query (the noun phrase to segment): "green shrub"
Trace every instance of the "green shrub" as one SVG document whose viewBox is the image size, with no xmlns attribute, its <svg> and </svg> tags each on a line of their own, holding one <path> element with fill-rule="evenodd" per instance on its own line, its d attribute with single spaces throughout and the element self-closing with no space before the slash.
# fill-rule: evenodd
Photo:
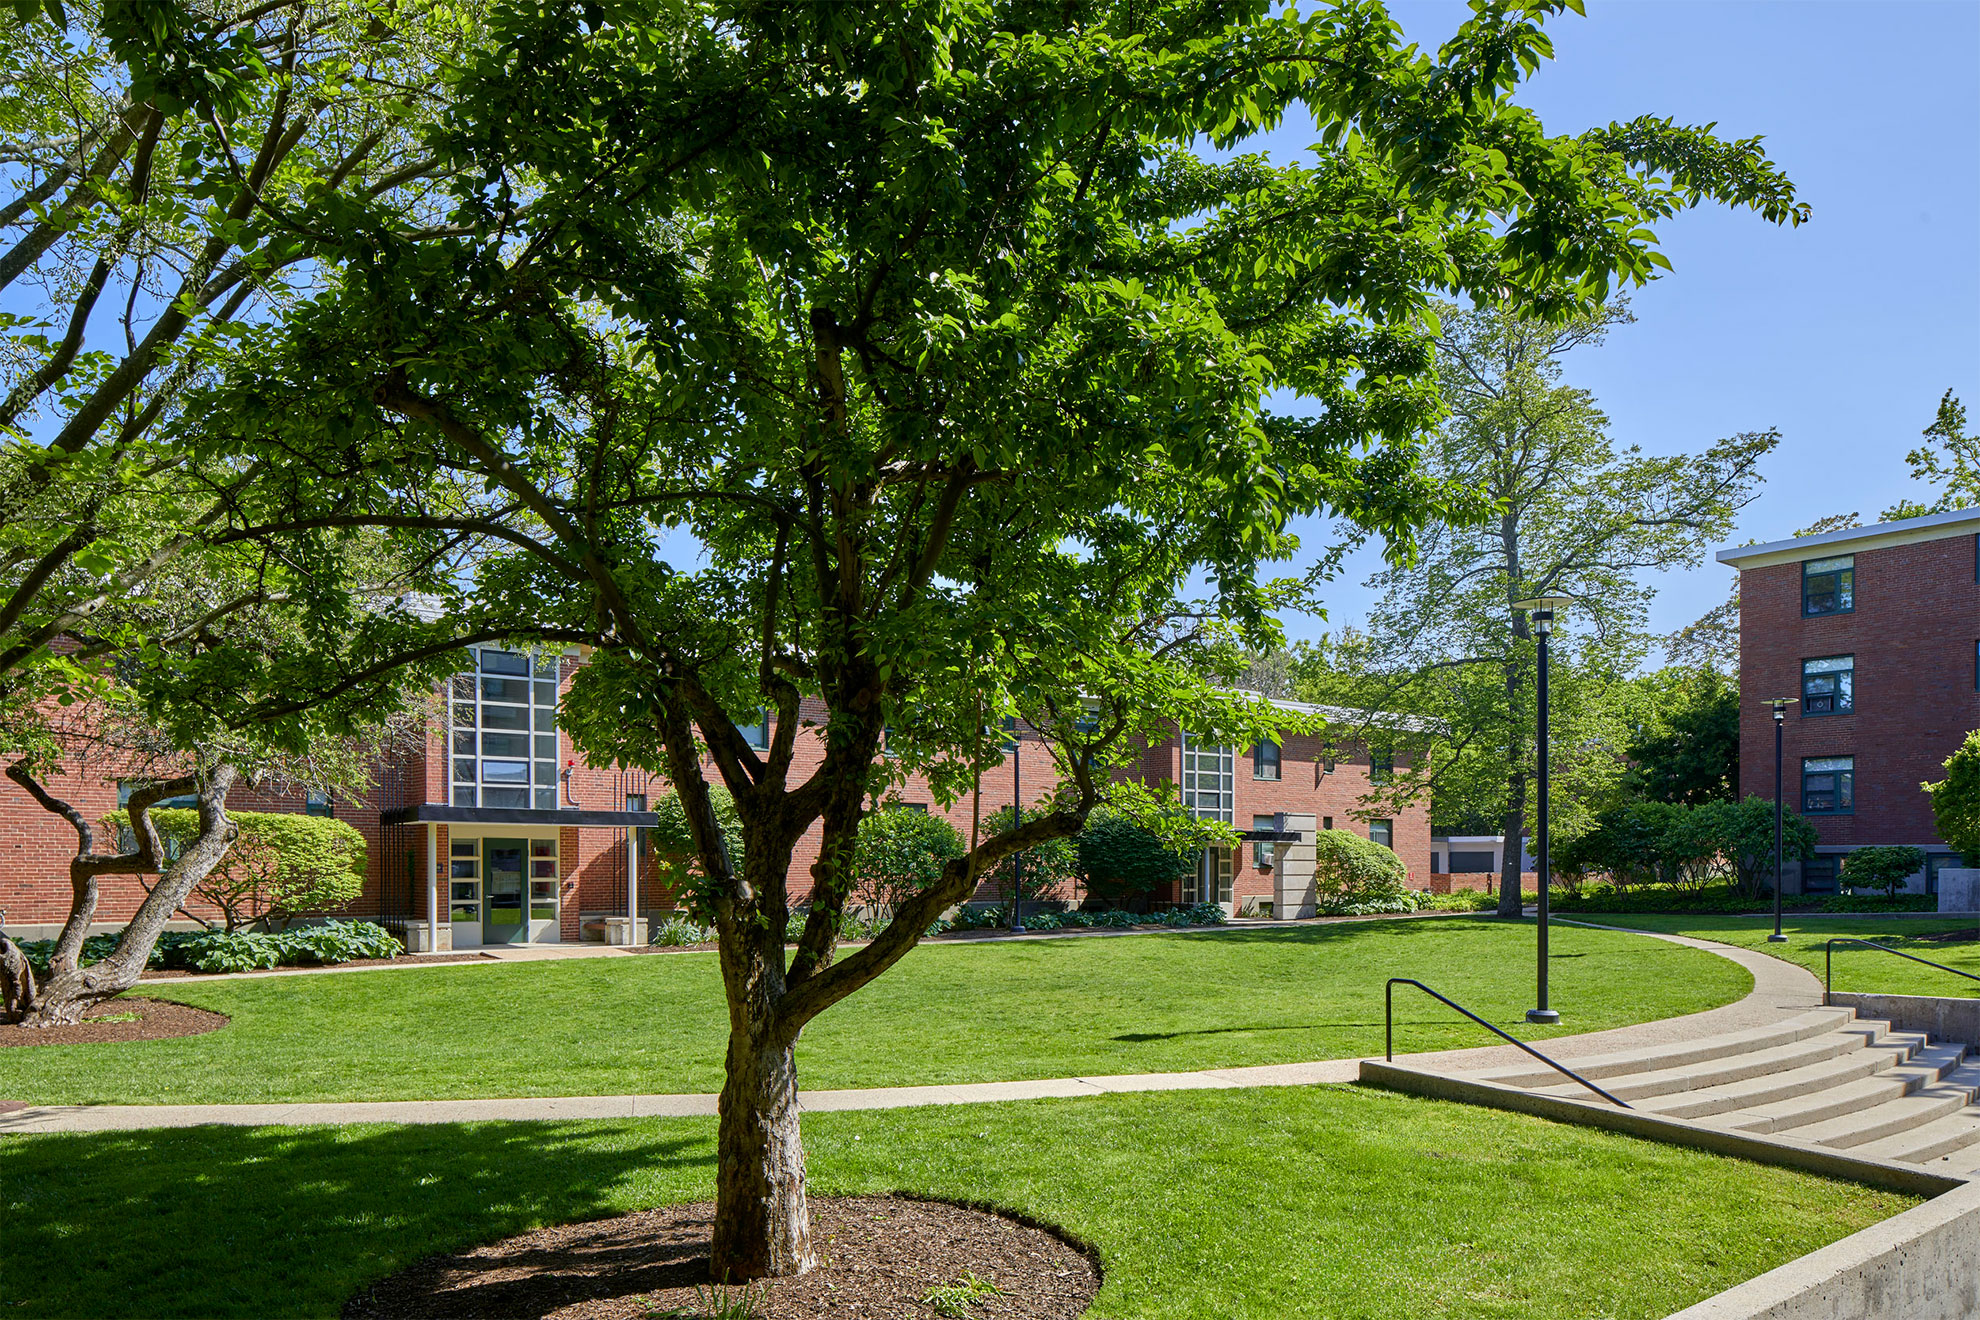
<svg viewBox="0 0 1980 1320">
<path fill-rule="evenodd" d="M 1075 837 L 1059 837 L 1025 850 L 1022 856 L 1023 897 L 1028 903 L 1050 893 L 1066 891 L 1080 875 L 1079 843 Z M 978 878 L 991 884 L 994 891 L 1009 896 L 1016 867 L 1016 855 L 1007 855 Z M 1015 811 L 1007 805 L 986 817 L 982 823 L 979 838 L 987 838 L 1012 828 L 1016 822 Z"/>
<path fill-rule="evenodd" d="M 1472 912 L 1497 908 L 1497 898 L 1495 893 L 1482 890 L 1456 890 L 1448 894 L 1419 893 L 1415 895 L 1418 910 L 1458 912 Z"/>
<path fill-rule="evenodd" d="M 1733 914 L 1759 912 L 1766 908 L 1767 900 L 1745 896 L 1730 882 L 1693 888 L 1664 885 L 1636 885 L 1625 889 L 1610 885 L 1595 885 L 1577 894 L 1558 893 L 1550 896 L 1550 907 L 1552 911 L 1594 914 L 1672 913 L 1683 914 Z"/>
<path fill-rule="evenodd" d="M 1340 914 L 1348 909 L 1407 901 L 1407 869 L 1393 850 L 1345 830 L 1321 830 L 1315 833 L 1314 875 L 1317 910 L 1324 914 Z M 1383 906 L 1372 909 L 1382 911 L 1415 910 L 1412 902 L 1408 907 Z"/>
<path fill-rule="evenodd" d="M 335 910 L 355 900 L 361 892 L 367 864 L 364 836 L 348 823 L 331 818 L 298 814 L 241 811 L 228 813 L 238 832 L 219 864 L 191 891 L 192 898 L 219 909 L 225 929 L 231 932 L 265 919 L 278 922 Z M 159 808 L 149 813 L 170 856 L 194 842 L 200 834 L 198 811 L 181 808 Z M 129 830 L 128 812 L 119 809 L 105 819 L 121 830 Z"/>
<path fill-rule="evenodd" d="M 960 832 L 944 818 L 926 811 L 894 807 L 870 813 L 860 824 L 854 854 L 854 891 L 870 902 L 892 909 L 937 882 L 948 862 L 966 855 L 966 844 Z"/>
<path fill-rule="evenodd" d="M 713 941 L 716 935 L 712 928 L 701 924 L 684 915 L 676 915 L 650 930 L 649 945 L 675 947 L 696 945 Z"/>
<path fill-rule="evenodd" d="M 268 937 L 277 944 L 280 965 L 336 964 L 365 959 L 392 959 L 403 953 L 404 949 L 396 938 L 381 926 L 367 922 L 332 921 L 319 925 L 296 928 Z"/>
<path fill-rule="evenodd" d="M 677 793 L 669 792 L 654 807 L 656 821 L 648 836 L 653 853 L 655 874 L 661 883 L 680 894 L 692 917 L 707 924 L 713 920 L 687 815 Z M 740 871 L 744 864 L 743 829 L 730 792 L 720 785 L 709 785 L 710 802 L 732 869 Z"/>
<path fill-rule="evenodd" d="M 1961 746 L 1942 764 L 1947 776 L 1939 783 L 1924 783 L 1920 786 L 1929 794 L 1938 835 L 1971 865 L 1980 863 L 1980 729 L 1968 734 Z"/>
<path fill-rule="evenodd" d="M 1093 811 L 1076 843 L 1077 865 L 1090 896 L 1115 904 L 1130 896 L 1161 890 L 1187 876 L 1195 864 L 1192 851 L 1179 849 L 1121 813 L 1104 808 Z"/>
<path fill-rule="evenodd" d="M 1830 896 L 1822 902 L 1821 911 L 1828 913 L 1890 912 L 1933 912 L 1937 910 L 1937 896 L 1924 894 L 1901 893 L 1893 895 L 1853 894 Z"/>
<path fill-rule="evenodd" d="M 1893 897 L 1909 877 L 1923 869 L 1926 864 L 1926 854 L 1919 848 L 1906 846 L 1866 846 L 1855 849 L 1844 858 L 1838 877 L 1841 884 L 1853 890 L 1883 890 L 1886 896 Z"/>
</svg>

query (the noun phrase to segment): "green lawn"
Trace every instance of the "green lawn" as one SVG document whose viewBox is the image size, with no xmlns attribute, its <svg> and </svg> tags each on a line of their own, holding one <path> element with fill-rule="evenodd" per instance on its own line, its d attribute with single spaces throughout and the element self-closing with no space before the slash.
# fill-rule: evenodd
<svg viewBox="0 0 1980 1320">
<path fill-rule="evenodd" d="M 1093 1317 L 1520 1317 L 1659 1317 L 1915 1204 L 1905 1196 L 1544 1120 L 1350 1087 L 1152 1094 L 804 1117 L 812 1185 L 817 1194 L 907 1191 L 1014 1209 L 1061 1226 L 1098 1248 L 1106 1272 Z M 333 1316 L 354 1291 L 433 1252 L 455 1250 L 537 1227 L 713 1195 L 712 1119 L 587 1123 L 289 1129 L 199 1129 L 3 1139 L 0 1201 L 10 1208 L 0 1244 L 0 1303 L 8 1316 L 96 1315 Z"/>
<path fill-rule="evenodd" d="M 1525 1035 L 1534 933 L 1530 924 L 1454 918 L 1146 936 L 919 947 L 884 977 L 808 1026 L 799 1048 L 803 1084 L 817 1088 L 946 1083 L 1237 1066 L 1381 1053 L 1384 979 L 1409 974 Z M 713 954 L 689 954 L 281 977 L 202 984 L 169 981 L 146 990 L 231 1015 L 231 1025 L 208 1035 L 171 1041 L 0 1049 L 0 1098 L 54 1103 L 189 1103 L 709 1092 L 719 1089 L 726 1022 Z M 1552 1000 L 1565 1016 L 1561 1031 L 1586 1031 L 1698 1011 L 1747 994 L 1750 975 L 1725 959 L 1632 935 L 1558 927 L 1552 950 Z M 1422 1050 L 1487 1043 L 1484 1032 L 1414 992 L 1398 992 L 1398 1050 Z"/>
<path fill-rule="evenodd" d="M 1846 936 L 1872 940 L 1980 976 L 1980 941 L 1941 943 L 1909 937 L 1946 932 L 1977 933 L 1974 920 L 1937 917 L 1788 916 L 1782 923 L 1788 942 L 1774 945 L 1766 940 L 1774 928 L 1771 917 L 1656 915 L 1575 918 L 1610 925 L 1686 935 L 1755 949 L 1805 966 L 1819 978 L 1824 975 L 1824 948 L 1831 937 Z M 1836 991 L 1966 997 L 1980 996 L 1980 983 L 1859 946 L 1837 945 L 1834 952 Z"/>
</svg>

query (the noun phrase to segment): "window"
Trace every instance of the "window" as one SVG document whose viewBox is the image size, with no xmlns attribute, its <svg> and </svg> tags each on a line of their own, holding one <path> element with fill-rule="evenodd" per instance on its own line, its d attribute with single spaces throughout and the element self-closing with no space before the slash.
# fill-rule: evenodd
<svg viewBox="0 0 1980 1320">
<path fill-rule="evenodd" d="M 327 793 L 311 790 L 306 793 L 305 814 L 310 816 L 327 817 L 335 817 L 334 804 Z"/>
<path fill-rule="evenodd" d="M 1277 845 L 1269 841 L 1258 840 L 1253 843 L 1254 864 L 1258 867 L 1269 869 L 1273 864 L 1273 855 Z M 1254 831 L 1278 831 L 1278 819 L 1276 815 L 1262 815 L 1254 815 L 1252 827 Z"/>
<path fill-rule="evenodd" d="M 530 916 L 532 920 L 557 920 L 559 866 L 558 861 L 558 842 L 554 839 L 538 839 L 530 841 Z"/>
<path fill-rule="evenodd" d="M 1322 829 L 1327 830 L 1331 830 L 1334 828 L 1332 816 L 1322 816 Z"/>
<path fill-rule="evenodd" d="M 1393 848 L 1393 821 L 1389 819 L 1376 819 L 1369 822 L 1369 836 L 1371 841 L 1386 847 Z"/>
<path fill-rule="evenodd" d="M 767 711 L 758 712 L 755 722 L 747 724 L 738 723 L 737 728 L 750 748 L 760 751 L 768 750 L 770 744 L 771 722 Z"/>
<path fill-rule="evenodd" d="M 1202 849 L 1194 872 L 1183 879 L 1182 898 L 1185 905 L 1206 902 L 1230 903 L 1232 890 L 1233 857 L 1229 849 L 1218 847 Z"/>
<path fill-rule="evenodd" d="M 475 670 L 453 677 L 450 715 L 453 768 L 451 802 L 456 806 L 520 809 L 557 809 L 557 742 L 558 659 L 554 656 L 535 657 L 489 648 L 474 650 Z"/>
<path fill-rule="evenodd" d="M 1253 750 L 1254 779 L 1276 781 L 1281 778 L 1281 748 L 1276 744 L 1266 741 L 1256 745 Z"/>
<path fill-rule="evenodd" d="M 1803 616 L 1817 616 L 1853 611 L 1853 594 L 1854 582 L 1853 555 L 1805 561 L 1803 565 Z"/>
<path fill-rule="evenodd" d="M 1004 736 L 1001 749 L 1006 753 L 1013 753 L 1017 751 L 1019 746 L 1019 736 L 1016 715 L 1005 717 L 1003 723 Z"/>
<path fill-rule="evenodd" d="M 1394 761 L 1393 750 L 1386 748 L 1371 749 L 1370 758 L 1369 781 L 1371 785 L 1386 783 L 1392 778 Z"/>
<path fill-rule="evenodd" d="M 1812 757 L 1802 759 L 1803 814 L 1853 814 L 1853 757 Z"/>
<path fill-rule="evenodd" d="M 920 814 L 927 814 L 929 810 L 929 803 L 906 802 L 900 804 L 899 809 Z"/>
<path fill-rule="evenodd" d="M 1802 892 L 1809 894 L 1837 892 L 1840 857 L 1832 854 L 1817 856 L 1802 863 Z"/>
<path fill-rule="evenodd" d="M 1230 747 L 1202 743 L 1185 733 L 1181 745 L 1182 774 L 1181 791 L 1182 805 L 1200 819 L 1234 823 L 1234 750 Z"/>
<path fill-rule="evenodd" d="M 1849 713 L 1853 710 L 1853 655 L 1805 660 L 1802 667 L 1803 716 Z"/>
<path fill-rule="evenodd" d="M 480 857 L 478 840 L 456 840 L 450 842 L 449 871 L 450 901 L 450 921 L 479 924 L 480 920 Z"/>
<path fill-rule="evenodd" d="M 178 796 L 159 800 L 153 804 L 154 809 L 181 809 L 196 810 L 198 805 L 197 795 L 185 794 Z M 131 798 L 137 790 L 145 786 L 144 781 L 118 781 L 118 809 L 127 809 Z"/>
</svg>

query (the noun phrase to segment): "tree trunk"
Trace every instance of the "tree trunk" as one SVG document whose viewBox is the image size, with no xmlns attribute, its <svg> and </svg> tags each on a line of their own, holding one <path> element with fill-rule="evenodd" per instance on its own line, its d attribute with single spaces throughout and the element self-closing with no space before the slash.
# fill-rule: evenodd
<svg viewBox="0 0 1980 1320">
<path fill-rule="evenodd" d="M 101 1003 L 134 987 L 167 920 L 224 857 L 237 831 L 225 815 L 225 800 L 236 776 L 235 767 L 222 763 L 199 789 L 200 834 L 165 870 L 123 932 L 116 949 L 103 960 L 84 968 L 74 957 L 51 961 L 51 974 L 34 990 L 20 1025 L 37 1028 L 76 1024 Z M 87 888 L 93 911 L 94 874 L 101 872 L 104 860 L 84 854 L 71 861 L 72 876 L 77 878 L 77 903 L 82 903 L 81 873 L 94 866 Z M 87 922 L 72 912 L 69 927 L 86 932 Z"/>
<path fill-rule="evenodd" d="M 0 929 L 0 1021 L 15 1022 L 24 1014 L 36 996 L 36 986 L 33 971 L 25 956 L 15 943 L 4 931 Z"/>
<path fill-rule="evenodd" d="M 768 1022 L 732 1027 L 719 1118 L 717 1205 L 711 1253 L 711 1273 L 718 1282 L 734 1282 L 802 1274 L 816 1264 L 810 1243 L 803 1146 L 800 1134 L 794 1042 Z"/>
<path fill-rule="evenodd" d="M 1500 890 L 1497 914 L 1502 917 L 1517 917 L 1523 912 L 1523 839 L 1526 778 L 1522 771 L 1509 776 L 1507 808 L 1501 824 L 1504 840 L 1500 878 Z"/>
</svg>

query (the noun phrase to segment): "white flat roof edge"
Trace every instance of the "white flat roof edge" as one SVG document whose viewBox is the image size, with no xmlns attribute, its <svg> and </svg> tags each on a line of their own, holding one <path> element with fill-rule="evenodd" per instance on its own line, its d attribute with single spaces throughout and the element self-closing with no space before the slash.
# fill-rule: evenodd
<svg viewBox="0 0 1980 1320">
<path fill-rule="evenodd" d="M 1868 550 L 1901 544 L 1947 538 L 1969 530 L 1980 531 L 1980 506 L 1919 517 L 1721 550 L 1715 556 L 1719 562 L 1741 568 L 1754 567 L 1812 557 L 1815 550 L 1847 548 Z"/>
</svg>

